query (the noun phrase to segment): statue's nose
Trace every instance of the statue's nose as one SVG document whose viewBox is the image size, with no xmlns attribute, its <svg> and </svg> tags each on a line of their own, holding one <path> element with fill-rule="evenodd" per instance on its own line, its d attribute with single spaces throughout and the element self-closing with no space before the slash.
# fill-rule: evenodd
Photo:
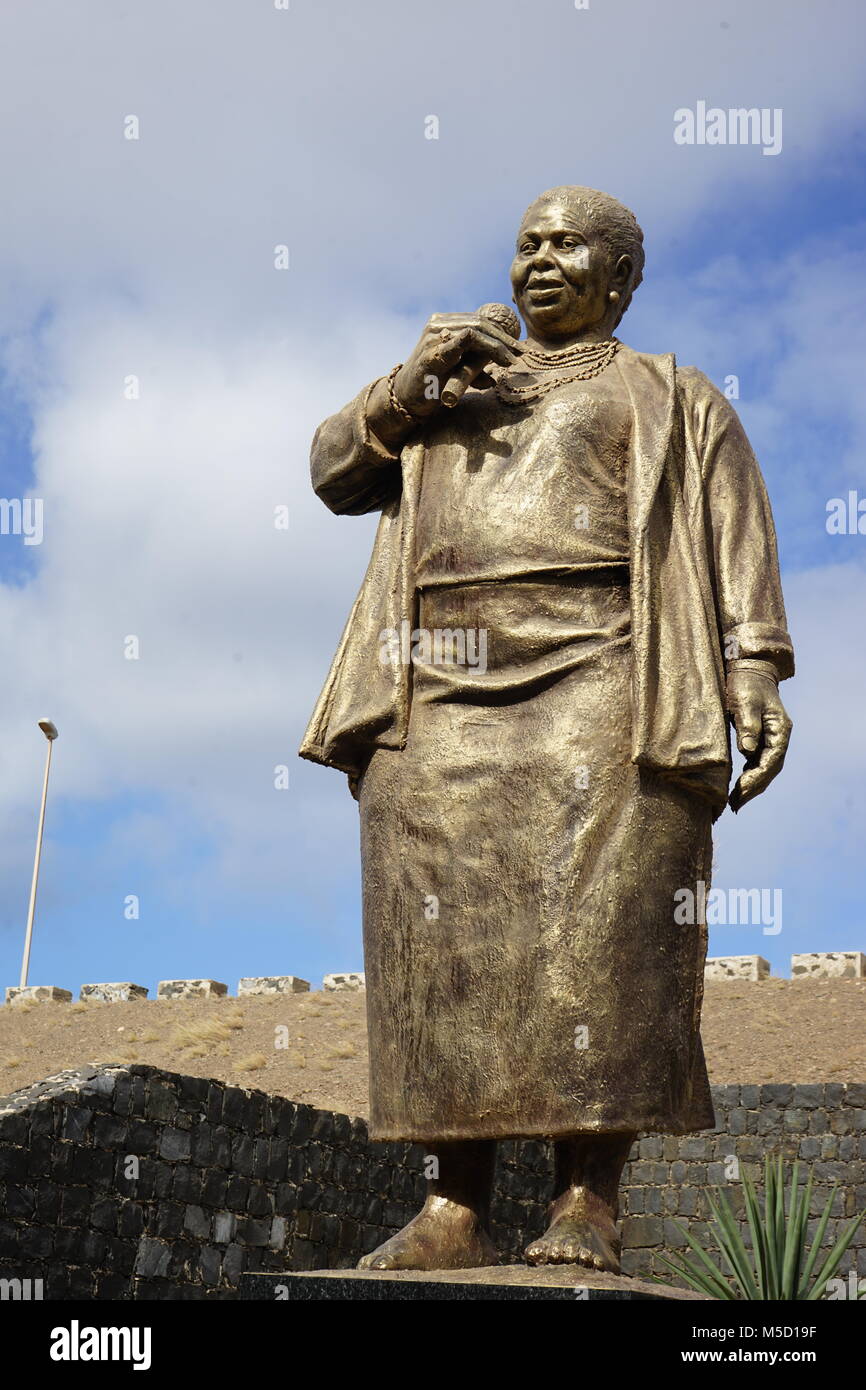
<svg viewBox="0 0 866 1390">
<path fill-rule="evenodd" d="M 533 265 L 550 263 L 553 259 L 552 250 L 552 246 L 550 242 L 545 242 L 540 244 L 533 258 Z"/>
</svg>

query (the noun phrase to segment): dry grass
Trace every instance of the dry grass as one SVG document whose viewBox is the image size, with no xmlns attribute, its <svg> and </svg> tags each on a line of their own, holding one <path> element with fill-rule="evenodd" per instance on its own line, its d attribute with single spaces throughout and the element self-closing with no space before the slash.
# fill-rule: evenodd
<svg viewBox="0 0 866 1390">
<path fill-rule="evenodd" d="M 368 1114 L 365 995 L 347 992 L 330 997 L 318 992 L 309 995 L 244 997 L 242 1009 L 233 1001 L 207 999 L 100 1002 L 80 1011 L 57 1003 L 0 1005 L 0 1096 L 59 1071 L 89 1063 L 131 1060 L 134 1052 L 153 1067 L 255 1087 L 318 1107 L 361 1116 Z M 757 982 L 720 982 L 707 986 L 702 1031 L 712 1083 L 861 1081 L 866 1073 L 866 981 L 775 981 Z M 252 1054 L 266 1060 L 251 1073 L 242 1066 Z M 275 1037 L 281 1037 L 288 1046 L 275 1048 Z"/>
<path fill-rule="evenodd" d="M 250 1054 L 243 1058 L 238 1059 L 235 1065 L 238 1071 L 245 1072 L 260 1070 L 266 1067 L 268 1059 L 263 1053 L 259 1052 Z"/>
<path fill-rule="evenodd" d="M 0 1096 L 61 1070 L 93 1062 L 138 1062 L 184 1074 L 211 1077 L 280 1094 L 323 1108 L 365 1114 L 367 1085 L 365 1003 L 363 994 L 331 999 L 321 1008 L 318 995 L 244 997 L 243 1001 L 204 999 L 142 1000 L 90 1003 L 84 1010 L 57 1003 L 0 1008 Z M 7 1068 L 3 1059 L 8 1058 L 16 1064 Z"/>
<path fill-rule="evenodd" d="M 173 1045 L 182 1049 L 188 1048 L 195 1049 L 208 1042 L 221 1042 L 231 1037 L 232 1030 L 223 1020 L 215 1018 L 204 1018 L 185 1023 L 175 1030 L 170 1041 Z"/>
</svg>

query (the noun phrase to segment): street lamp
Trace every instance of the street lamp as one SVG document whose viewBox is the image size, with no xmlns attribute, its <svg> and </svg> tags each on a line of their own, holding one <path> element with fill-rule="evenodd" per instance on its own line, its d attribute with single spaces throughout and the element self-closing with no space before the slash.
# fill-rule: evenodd
<svg viewBox="0 0 866 1390">
<path fill-rule="evenodd" d="M 38 726 L 44 734 L 48 744 L 38 828 L 36 850 L 30 897 L 20 981 L 20 988 L 26 987 L 29 967 L 29 962 L 41 852 L 51 758 L 52 744 L 59 734 L 56 727 L 50 720 L 42 718 L 38 722 Z"/>
</svg>

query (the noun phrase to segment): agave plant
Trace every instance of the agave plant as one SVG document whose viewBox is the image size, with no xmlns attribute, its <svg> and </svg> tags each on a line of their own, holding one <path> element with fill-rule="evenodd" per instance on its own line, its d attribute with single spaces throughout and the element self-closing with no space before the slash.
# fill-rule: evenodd
<svg viewBox="0 0 866 1390">
<path fill-rule="evenodd" d="M 762 1213 L 753 1181 L 744 1173 L 742 1179 L 747 1220 L 752 1242 L 751 1252 L 746 1246 L 726 1194 L 717 1188 L 718 1201 L 708 1195 L 717 1244 L 731 1275 L 727 1279 L 681 1222 L 675 1222 L 693 1252 L 693 1257 L 682 1256 L 681 1266 L 661 1256 L 663 1263 L 694 1289 L 713 1298 L 732 1301 L 741 1300 L 810 1301 L 820 1299 L 851 1244 L 866 1212 L 854 1218 L 819 1264 L 820 1253 L 838 1183 L 834 1184 L 818 1223 L 810 1249 L 806 1250 L 812 1183 L 811 1173 L 802 1191 L 798 1186 L 798 1162 L 794 1162 L 787 1213 L 785 1209 L 784 1160 L 780 1154 L 775 1162 L 765 1158 L 764 1208 Z M 658 1282 L 671 1283 L 655 1276 Z"/>
</svg>

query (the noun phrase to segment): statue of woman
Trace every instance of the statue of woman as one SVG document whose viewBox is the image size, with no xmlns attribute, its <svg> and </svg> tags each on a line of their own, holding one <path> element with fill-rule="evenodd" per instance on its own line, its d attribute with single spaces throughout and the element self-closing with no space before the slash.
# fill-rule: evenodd
<svg viewBox="0 0 866 1390">
<path fill-rule="evenodd" d="M 690 1133 L 715 1125 L 699 1029 L 707 927 L 678 922 L 675 904 L 711 877 L 711 826 L 726 805 L 731 770 L 729 716 L 746 764 L 730 798 L 734 810 L 763 790 L 782 767 L 791 726 L 778 694 L 778 681 L 793 674 L 771 512 L 757 462 L 730 402 L 699 372 L 666 355 L 638 354 L 612 336 L 643 274 L 643 237 L 633 214 L 607 194 L 562 186 L 538 197 L 521 221 L 510 279 L 527 338 L 512 337 L 504 309 L 432 316 L 407 361 L 376 381 L 318 429 L 311 452 L 314 490 L 334 513 L 382 512 L 371 563 L 301 749 L 302 756 L 344 770 L 359 801 L 373 1139 L 422 1141 L 433 1173 L 425 1206 L 409 1225 L 360 1262 L 374 1269 L 474 1267 L 497 1262 L 488 1224 L 496 1140 L 531 1136 L 554 1141 L 555 1177 L 548 1227 L 524 1252 L 528 1263 L 567 1262 L 618 1271 L 617 1193 L 623 1166 L 637 1132 Z M 449 408 L 441 394 L 454 377 L 471 387 Z"/>
</svg>

